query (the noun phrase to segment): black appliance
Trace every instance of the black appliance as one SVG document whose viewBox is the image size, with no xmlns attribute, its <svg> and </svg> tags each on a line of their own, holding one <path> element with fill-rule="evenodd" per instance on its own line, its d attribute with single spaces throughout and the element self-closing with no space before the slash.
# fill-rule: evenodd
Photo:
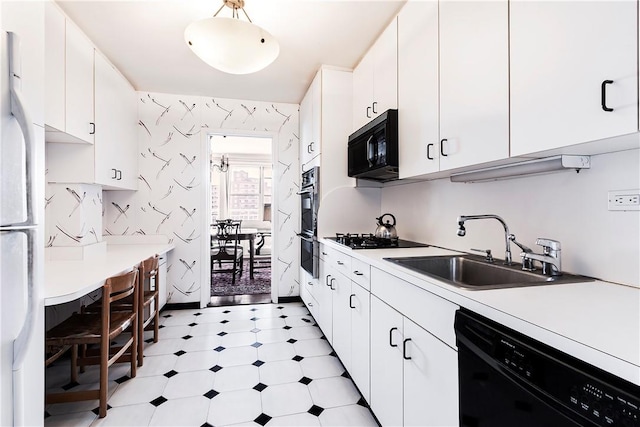
<svg viewBox="0 0 640 427">
<path fill-rule="evenodd" d="M 302 173 L 301 186 L 299 193 L 301 200 L 301 230 L 298 235 L 301 239 L 301 266 L 315 278 L 319 277 L 318 249 L 317 234 L 317 220 L 319 197 L 319 167 L 314 167 Z"/>
<path fill-rule="evenodd" d="M 398 179 L 398 110 L 387 110 L 369 123 L 350 135 L 348 139 L 348 176 L 358 178 L 384 182 Z"/>
<path fill-rule="evenodd" d="M 584 426 L 616 426 L 635 427 L 640 426 L 640 387 L 470 311 L 461 308 L 456 314 L 455 326 L 458 349 L 459 373 L 459 426 L 468 427 L 491 426 L 499 427 Z"/>
<path fill-rule="evenodd" d="M 345 234 L 337 232 L 335 237 L 327 237 L 327 239 L 336 241 L 338 243 L 349 247 L 353 249 L 373 249 L 396 248 L 428 247 L 430 245 L 401 239 L 388 239 L 378 238 L 371 234 L 355 234 L 349 233 Z"/>
</svg>

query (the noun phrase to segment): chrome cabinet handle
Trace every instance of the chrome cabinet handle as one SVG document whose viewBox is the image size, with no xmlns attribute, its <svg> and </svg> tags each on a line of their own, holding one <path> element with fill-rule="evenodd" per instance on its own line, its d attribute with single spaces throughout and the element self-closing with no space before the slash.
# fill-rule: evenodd
<svg viewBox="0 0 640 427">
<path fill-rule="evenodd" d="M 393 338 L 393 332 L 394 330 L 398 330 L 398 328 L 394 327 L 389 330 L 389 345 L 392 347 L 398 347 L 398 345 L 393 343 L 392 336 Z"/>
<path fill-rule="evenodd" d="M 312 282 L 308 282 L 309 287 L 310 286 L 313 286 L 313 283 Z"/>
<path fill-rule="evenodd" d="M 334 286 L 333 288 L 333 283 L 335 280 L 335 278 L 332 278 L 330 282 L 330 286 L 331 290 L 335 290 Z"/>
<path fill-rule="evenodd" d="M 89 133 L 90 135 L 94 135 L 95 133 L 95 123 L 91 122 L 90 121 L 91 131 Z"/>
<path fill-rule="evenodd" d="M 344 265 L 344 263 L 338 260 L 339 261 L 336 261 L 338 265 Z"/>
<path fill-rule="evenodd" d="M 356 294 L 351 294 L 349 298 L 349 305 L 351 309 L 355 309 L 356 308 L 353 304 L 352 300 L 355 295 Z"/>
<path fill-rule="evenodd" d="M 409 338 L 408 338 L 403 341 L 403 358 L 406 360 L 411 360 L 411 357 L 406 355 L 406 346 L 407 342 L 411 341 L 413 339 Z"/>
<path fill-rule="evenodd" d="M 359 276 L 363 276 L 363 273 L 360 272 L 356 270 L 357 271 L 352 272 L 356 275 Z"/>
<path fill-rule="evenodd" d="M 327 275 L 325 279 L 325 282 L 326 286 L 330 286 L 329 281 L 331 277 L 331 275 Z"/>
<path fill-rule="evenodd" d="M 371 118 L 370 113 L 371 107 L 367 107 L 366 112 L 367 110 L 366 115 L 366 117 L 369 118 Z"/>
<path fill-rule="evenodd" d="M 376 108 L 377 102 L 373 102 L 372 107 L 372 111 L 374 114 L 378 114 L 376 110 Z"/>
</svg>

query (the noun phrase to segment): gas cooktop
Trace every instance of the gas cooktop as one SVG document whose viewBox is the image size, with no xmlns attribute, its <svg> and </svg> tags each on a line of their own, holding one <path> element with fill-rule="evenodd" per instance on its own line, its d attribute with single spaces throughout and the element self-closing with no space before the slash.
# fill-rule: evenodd
<svg viewBox="0 0 640 427">
<path fill-rule="evenodd" d="M 371 249 L 394 248 L 426 247 L 430 245 L 396 238 L 394 239 L 384 239 L 375 237 L 373 234 L 368 234 L 336 233 L 336 237 L 328 237 L 327 239 L 335 241 L 340 244 L 347 246 L 353 249 Z"/>
</svg>

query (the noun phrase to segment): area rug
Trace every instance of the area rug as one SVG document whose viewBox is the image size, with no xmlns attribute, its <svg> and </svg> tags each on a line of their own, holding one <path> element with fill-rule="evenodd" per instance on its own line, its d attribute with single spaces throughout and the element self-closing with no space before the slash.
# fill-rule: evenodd
<svg viewBox="0 0 640 427">
<path fill-rule="evenodd" d="M 232 273 L 217 273 L 211 275 L 211 296 L 249 295 L 260 294 L 267 294 L 271 292 L 271 268 L 263 268 L 254 270 L 254 280 L 249 279 L 249 261 L 245 260 L 243 267 L 243 272 L 242 277 L 236 276 L 236 283 L 232 285 Z"/>
</svg>

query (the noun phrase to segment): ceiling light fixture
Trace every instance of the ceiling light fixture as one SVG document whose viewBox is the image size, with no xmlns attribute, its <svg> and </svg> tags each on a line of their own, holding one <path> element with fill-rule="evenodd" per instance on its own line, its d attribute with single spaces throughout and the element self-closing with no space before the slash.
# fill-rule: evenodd
<svg viewBox="0 0 640 427">
<path fill-rule="evenodd" d="M 251 21 L 244 8 L 245 0 L 223 0 L 223 4 L 213 17 L 204 19 L 191 23 L 185 30 L 185 40 L 193 52 L 207 64 L 221 71 L 232 74 L 247 74 L 256 72 L 266 67 L 276 59 L 279 53 L 279 45 L 276 39 L 268 32 Z M 232 8 L 232 18 L 217 16 L 225 6 Z M 240 10 L 241 10 L 248 21 L 240 20 Z"/>
<path fill-rule="evenodd" d="M 452 174 L 449 179 L 453 182 L 481 182 L 511 178 L 530 175 L 536 175 L 565 170 L 574 170 L 578 172 L 582 169 L 590 169 L 590 156 L 564 155 L 560 155 L 553 157 L 538 159 L 488 168 L 467 172 Z"/>
</svg>

